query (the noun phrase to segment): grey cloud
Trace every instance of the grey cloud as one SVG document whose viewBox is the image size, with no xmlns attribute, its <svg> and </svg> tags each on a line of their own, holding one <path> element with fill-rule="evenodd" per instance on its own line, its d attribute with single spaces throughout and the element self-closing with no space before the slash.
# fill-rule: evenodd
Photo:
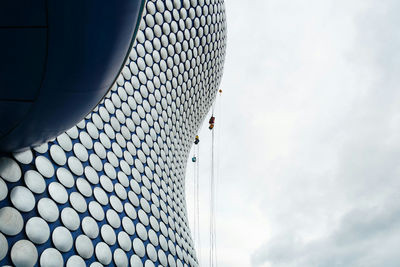
<svg viewBox="0 0 400 267">
<path fill-rule="evenodd" d="M 256 251 L 252 256 L 252 264 L 256 267 L 268 262 L 275 266 L 322 266 L 326 267 L 335 266 L 398 266 L 400 260 L 400 256 L 397 252 L 400 247 L 400 239 L 399 241 L 400 230 L 398 226 L 400 222 L 400 202 L 398 197 L 393 198 L 379 206 L 371 208 L 371 207 L 358 208 L 351 211 L 344 215 L 338 227 L 334 231 L 324 238 L 319 239 L 307 242 L 295 237 L 293 233 L 284 233 L 270 240 Z"/>
</svg>

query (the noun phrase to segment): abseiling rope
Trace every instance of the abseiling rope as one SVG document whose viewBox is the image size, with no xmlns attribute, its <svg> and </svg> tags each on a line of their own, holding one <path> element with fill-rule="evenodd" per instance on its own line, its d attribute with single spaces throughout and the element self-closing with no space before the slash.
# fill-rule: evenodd
<svg viewBox="0 0 400 267">
<path fill-rule="evenodd" d="M 211 164 L 210 187 L 210 200 L 209 198 L 210 204 L 210 243 L 209 262 L 209 266 L 212 267 L 217 266 L 216 231 L 216 218 L 215 214 L 216 204 L 216 191 L 215 168 L 215 135 L 214 128 L 211 129 L 211 135 L 212 139 L 211 144 Z M 212 108 L 212 116 L 214 116 L 215 106 L 215 101 Z"/>
<path fill-rule="evenodd" d="M 194 221 L 194 242 L 196 249 L 197 247 L 198 255 L 198 261 L 200 266 L 201 264 L 201 251 L 200 230 L 200 216 L 199 209 L 200 211 L 199 190 L 199 158 L 200 160 L 199 153 L 200 149 L 198 143 L 194 148 L 194 156 L 196 157 L 196 161 L 194 163 L 194 172 L 193 189 L 194 201 L 193 205 L 194 209 L 194 217 L 193 215 Z"/>
</svg>

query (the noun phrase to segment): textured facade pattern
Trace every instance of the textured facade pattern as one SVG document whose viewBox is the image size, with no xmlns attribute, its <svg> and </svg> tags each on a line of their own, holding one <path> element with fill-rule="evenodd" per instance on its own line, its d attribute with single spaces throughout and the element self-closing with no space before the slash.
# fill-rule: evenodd
<svg viewBox="0 0 400 267">
<path fill-rule="evenodd" d="M 226 29 L 224 5 L 222 0 L 149 0 L 146 5 L 139 31 L 129 59 L 112 89 L 93 111 L 74 127 L 47 143 L 29 150 L 0 158 L 0 265 L 32 266 L 36 265 L 45 266 L 197 266 L 197 260 L 187 220 L 184 181 L 186 162 L 194 137 L 216 94 L 222 74 L 226 42 Z"/>
</svg>

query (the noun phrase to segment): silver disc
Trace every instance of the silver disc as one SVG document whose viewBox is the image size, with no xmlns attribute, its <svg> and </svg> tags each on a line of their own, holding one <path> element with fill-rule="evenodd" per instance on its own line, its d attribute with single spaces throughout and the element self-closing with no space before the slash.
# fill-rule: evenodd
<svg viewBox="0 0 400 267">
<path fill-rule="evenodd" d="M 66 155 L 63 149 L 59 146 L 55 144 L 53 144 L 50 148 L 50 155 L 51 157 L 55 163 L 61 166 L 65 165 L 66 161 Z"/>
<path fill-rule="evenodd" d="M 57 267 L 62 266 L 64 265 L 64 261 L 62 255 L 57 249 L 53 248 L 47 248 L 47 249 L 43 251 L 40 257 L 40 266 L 43 267 Z"/>
<path fill-rule="evenodd" d="M 24 180 L 26 185 L 33 193 L 40 194 L 44 192 L 46 188 L 46 184 L 45 181 L 40 173 L 34 170 L 28 170 L 24 175 Z"/>
<path fill-rule="evenodd" d="M 136 225 L 136 232 L 139 237 L 144 241 L 148 240 L 147 239 L 147 231 L 143 224 L 142 225 L 139 221 Z"/>
<path fill-rule="evenodd" d="M 120 247 L 125 251 L 130 251 L 132 247 L 132 243 L 131 242 L 130 237 L 126 232 L 122 231 L 118 233 L 118 242 Z"/>
<path fill-rule="evenodd" d="M 128 265 L 128 258 L 126 254 L 122 249 L 118 248 L 114 251 L 113 259 L 114 258 L 115 265 L 118 267 L 127 267 Z"/>
<path fill-rule="evenodd" d="M 8 188 L 6 184 L 3 179 L 0 178 L 0 201 L 4 200 L 7 196 L 8 194 Z"/>
<path fill-rule="evenodd" d="M 63 185 L 68 188 L 72 188 L 74 186 L 75 182 L 74 178 L 72 174 L 68 169 L 62 167 L 57 169 L 56 174 L 58 181 Z"/>
<path fill-rule="evenodd" d="M 40 216 L 48 222 L 54 222 L 58 219 L 59 215 L 59 211 L 58 207 L 55 202 L 51 199 L 47 198 L 43 198 L 41 199 L 40 199 L 37 205 L 38 213 L 39 211 Z"/>
<path fill-rule="evenodd" d="M 81 257 L 85 259 L 88 259 L 93 255 L 94 249 L 92 242 L 86 235 L 80 235 L 76 238 L 75 245 L 76 250 Z"/>
<path fill-rule="evenodd" d="M 98 224 L 96 222 L 92 217 L 86 216 L 82 221 L 82 229 L 83 231 L 89 238 L 94 239 L 98 236 L 99 232 Z"/>
<path fill-rule="evenodd" d="M 85 262 L 81 257 L 77 255 L 73 255 L 67 260 L 66 267 L 86 267 L 86 263 Z"/>
<path fill-rule="evenodd" d="M 71 249 L 73 245 L 73 241 L 72 236 L 69 230 L 66 228 L 62 226 L 57 226 L 59 227 L 55 228 L 52 234 L 52 240 L 54 245 L 59 251 L 63 252 L 67 252 Z"/>
<path fill-rule="evenodd" d="M 13 155 L 15 159 L 19 162 L 23 164 L 28 164 L 32 162 L 33 158 L 33 154 L 31 150 L 32 149 L 27 149 L 27 150 L 19 152 L 14 152 Z"/>
<path fill-rule="evenodd" d="M 69 197 L 70 199 L 71 206 L 77 211 L 81 213 L 82 213 L 86 212 L 87 208 L 87 204 L 84 198 L 80 193 L 76 192 L 72 192 Z"/>
<path fill-rule="evenodd" d="M 113 228 L 107 224 L 104 224 L 101 228 L 101 235 L 102 239 L 109 245 L 112 246 L 115 244 L 116 240 L 116 235 Z"/>
<path fill-rule="evenodd" d="M 25 226 L 25 231 L 28 237 L 33 243 L 38 244 L 42 244 L 46 242 L 49 238 L 50 234 L 50 229 L 46 221 L 39 217 L 31 217 L 27 222 Z"/>
<path fill-rule="evenodd" d="M 95 219 L 98 221 L 100 221 L 104 220 L 105 216 L 104 210 L 103 209 L 99 203 L 95 201 L 91 201 L 88 206 L 90 215 Z"/>
<path fill-rule="evenodd" d="M 100 263 L 106 265 L 110 264 L 112 259 L 112 255 L 111 251 L 109 247 L 106 243 L 102 242 L 99 242 L 96 246 L 95 250 L 96 256 Z"/>
<path fill-rule="evenodd" d="M 78 178 L 76 181 L 76 185 L 80 193 L 86 197 L 88 197 L 92 196 L 92 189 L 90 185 L 86 180 L 82 178 Z"/>
<path fill-rule="evenodd" d="M 103 189 L 99 187 L 95 187 L 93 191 L 94 192 L 94 196 L 98 203 L 99 202 L 102 206 L 107 205 L 109 200 L 108 199 L 107 195 Z"/>
<path fill-rule="evenodd" d="M 34 244 L 31 242 L 27 240 L 18 240 L 13 246 L 11 250 L 11 259 L 15 266 L 19 266 L 30 267 L 35 265 L 38 259 L 38 253 L 36 248 Z"/>
<path fill-rule="evenodd" d="M 0 160 L 0 177 L 9 182 L 17 182 L 21 177 L 22 173 L 20 168 L 17 162 L 10 158 L 6 157 L 1 157 Z"/>
<path fill-rule="evenodd" d="M 108 222 L 112 227 L 116 229 L 120 227 L 121 226 L 121 222 L 120 218 L 116 212 L 114 210 L 110 209 L 106 211 L 106 217 Z"/>
<path fill-rule="evenodd" d="M 144 267 L 143 266 L 143 264 L 140 258 L 136 255 L 132 255 L 130 259 L 130 266 Z M 164 266 L 166 266 L 165 264 Z"/>
<path fill-rule="evenodd" d="M 53 200 L 60 204 L 65 204 L 68 200 L 68 194 L 64 186 L 61 184 L 57 182 L 53 182 L 48 186 L 48 190 L 50 195 Z"/>
<path fill-rule="evenodd" d="M 135 253 L 136 254 L 140 257 L 144 257 L 145 253 L 145 248 L 143 242 L 139 238 L 135 238 L 132 243 L 133 243 L 133 249 Z"/>
<path fill-rule="evenodd" d="M 1 233 L 0 234 L 0 261 L 7 255 L 8 251 L 8 242 L 5 236 Z"/>
<path fill-rule="evenodd" d="M 109 201 L 110 199 L 110 204 L 111 206 L 116 212 L 120 213 L 124 210 L 123 209 L 122 203 L 119 198 L 114 195 L 111 195 Z"/>
<path fill-rule="evenodd" d="M 80 225 L 80 219 L 78 213 L 73 209 L 69 207 L 67 207 L 63 209 L 61 213 L 61 220 L 65 227 L 69 229 L 70 231 L 74 231 L 78 229 Z"/>
<path fill-rule="evenodd" d="M 35 206 L 36 202 L 34 196 L 31 191 L 27 188 L 23 186 L 16 186 L 11 190 L 10 194 L 10 198 L 13 205 L 19 210 L 23 212 L 27 212 L 32 210 Z"/>
<path fill-rule="evenodd" d="M 132 236 L 135 232 L 135 228 L 133 223 L 131 219 L 128 217 L 123 217 L 122 222 L 123 229 L 130 235 Z"/>
<path fill-rule="evenodd" d="M 54 174 L 54 168 L 52 164 L 46 157 L 42 156 L 38 156 L 35 160 L 35 165 L 37 169 L 44 177 L 49 178 L 53 176 Z"/>
<path fill-rule="evenodd" d="M 22 228 L 23 228 L 24 222 L 22 217 L 18 210 L 14 208 L 10 207 L 4 207 L 0 209 L 0 232 L 4 233 L 4 234 L 12 236 L 16 235 L 21 232 Z"/>
</svg>

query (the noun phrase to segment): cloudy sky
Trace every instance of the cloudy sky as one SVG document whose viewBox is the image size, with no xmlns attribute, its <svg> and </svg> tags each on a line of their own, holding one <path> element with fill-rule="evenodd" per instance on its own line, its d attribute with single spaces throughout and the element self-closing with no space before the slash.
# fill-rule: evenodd
<svg viewBox="0 0 400 267">
<path fill-rule="evenodd" d="M 217 192 L 217 239 L 218 267 L 277 266 L 400 266 L 400 30 L 400 0 L 307 0 L 254 0 L 246 2 L 239 0 L 227 0 L 228 46 L 224 77 L 221 85 L 223 92 L 219 105 L 221 111 L 216 117 L 217 143 L 219 151 L 220 169 Z M 202 266 L 207 266 L 208 246 L 208 207 L 210 148 L 210 133 L 205 123 L 201 132 L 201 199 L 200 220 Z M 187 170 L 187 199 L 190 219 L 192 215 L 193 164 L 189 163 Z"/>
</svg>

